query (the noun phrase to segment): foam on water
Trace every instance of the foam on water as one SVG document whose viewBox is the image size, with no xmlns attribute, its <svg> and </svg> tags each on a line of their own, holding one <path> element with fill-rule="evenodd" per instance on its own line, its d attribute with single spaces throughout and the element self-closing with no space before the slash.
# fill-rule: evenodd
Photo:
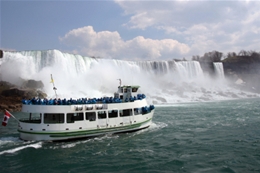
<svg viewBox="0 0 260 173">
<path fill-rule="evenodd" d="M 71 148 L 76 146 L 78 144 L 76 143 L 69 143 L 71 144 L 66 144 L 61 146 L 61 148 Z"/>
<path fill-rule="evenodd" d="M 0 140 L 0 148 L 3 144 L 4 145 L 12 143 L 16 143 L 16 142 L 21 140 L 17 137 L 1 137 Z"/>
<path fill-rule="evenodd" d="M 1 137 L 0 140 L 0 147 L 6 145 L 19 145 L 24 144 L 28 145 L 26 144 L 30 144 L 33 142 L 29 141 L 24 141 L 19 138 L 20 137 L 15 137 L 10 136 L 6 137 Z"/>
<path fill-rule="evenodd" d="M 42 142 L 38 142 L 38 143 L 31 144 L 18 147 L 11 149 L 10 149 L 0 152 L 0 155 L 5 154 L 7 153 L 12 154 L 27 148 L 33 148 L 37 149 L 42 147 Z"/>
<path fill-rule="evenodd" d="M 169 125 L 163 122 L 152 122 L 152 123 L 148 129 L 148 130 L 152 131 L 157 130 L 159 130 L 168 126 Z"/>
<path fill-rule="evenodd" d="M 154 153 L 154 151 L 153 150 L 145 149 L 129 149 L 130 152 L 134 152 L 145 153 Z"/>
</svg>

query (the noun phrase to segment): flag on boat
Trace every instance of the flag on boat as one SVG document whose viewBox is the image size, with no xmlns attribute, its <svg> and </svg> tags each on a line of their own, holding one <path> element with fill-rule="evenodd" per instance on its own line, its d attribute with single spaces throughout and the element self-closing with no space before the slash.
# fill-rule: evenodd
<svg viewBox="0 0 260 173">
<path fill-rule="evenodd" d="M 50 83 L 54 83 L 54 81 L 51 73 L 51 79 Z"/>
<path fill-rule="evenodd" d="M 5 109 L 5 114 L 2 122 L 2 126 L 6 126 L 10 117 L 12 116 L 11 113 L 6 110 Z"/>
</svg>

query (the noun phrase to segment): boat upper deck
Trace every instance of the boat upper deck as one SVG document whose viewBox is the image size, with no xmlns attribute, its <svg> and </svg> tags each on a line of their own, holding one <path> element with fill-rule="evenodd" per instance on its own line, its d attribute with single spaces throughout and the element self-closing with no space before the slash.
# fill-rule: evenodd
<svg viewBox="0 0 260 173">
<path fill-rule="evenodd" d="M 62 99 L 58 98 L 52 99 L 43 98 L 45 99 L 38 98 L 34 98 L 27 100 L 22 101 L 23 104 L 22 109 L 23 112 L 53 112 L 51 113 L 60 112 L 83 111 L 93 110 L 108 109 L 120 109 L 124 108 L 143 107 L 147 106 L 146 95 L 137 93 L 139 86 L 118 86 L 118 92 L 114 93 L 114 97 L 91 98 L 67 99 Z"/>
<path fill-rule="evenodd" d="M 147 106 L 148 106 L 146 99 L 141 99 L 143 100 L 136 100 L 132 102 L 116 103 L 108 103 L 110 104 L 105 103 L 87 104 L 59 105 L 40 105 L 34 104 L 36 105 L 30 104 L 23 104 L 22 108 L 22 112 L 31 112 L 50 113 L 59 113 L 64 112 L 64 113 L 68 112 L 87 111 L 92 111 L 105 110 L 122 109 L 137 108 L 141 108 Z"/>
</svg>

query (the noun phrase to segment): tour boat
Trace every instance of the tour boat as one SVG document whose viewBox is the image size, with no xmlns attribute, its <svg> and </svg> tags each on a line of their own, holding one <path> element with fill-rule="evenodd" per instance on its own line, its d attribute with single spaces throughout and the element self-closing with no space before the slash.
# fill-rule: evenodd
<svg viewBox="0 0 260 173">
<path fill-rule="evenodd" d="M 23 100 L 22 112 L 28 115 L 28 118 L 20 119 L 19 121 L 18 130 L 20 134 L 20 138 L 23 140 L 44 141 L 58 141 L 82 138 L 87 137 L 92 137 L 102 135 L 135 131 L 147 128 L 151 125 L 154 112 L 154 105 L 149 105 L 144 94 L 139 94 L 138 92 L 139 86 L 119 86 L 117 92 L 115 92 L 113 97 L 93 98 L 85 98 L 64 100 L 58 99 L 39 99 L 35 98 L 30 100 Z"/>
</svg>

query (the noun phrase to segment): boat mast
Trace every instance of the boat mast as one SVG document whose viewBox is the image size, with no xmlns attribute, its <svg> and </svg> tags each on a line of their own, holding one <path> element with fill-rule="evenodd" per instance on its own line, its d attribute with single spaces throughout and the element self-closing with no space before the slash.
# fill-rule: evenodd
<svg viewBox="0 0 260 173">
<path fill-rule="evenodd" d="M 119 80 L 119 85 L 121 88 L 121 79 L 116 79 Z"/>
<path fill-rule="evenodd" d="M 56 91 L 57 89 L 55 86 L 54 81 L 51 73 L 51 82 L 53 85 L 53 89 L 55 93 L 56 98 L 58 98 L 57 95 Z"/>
</svg>

